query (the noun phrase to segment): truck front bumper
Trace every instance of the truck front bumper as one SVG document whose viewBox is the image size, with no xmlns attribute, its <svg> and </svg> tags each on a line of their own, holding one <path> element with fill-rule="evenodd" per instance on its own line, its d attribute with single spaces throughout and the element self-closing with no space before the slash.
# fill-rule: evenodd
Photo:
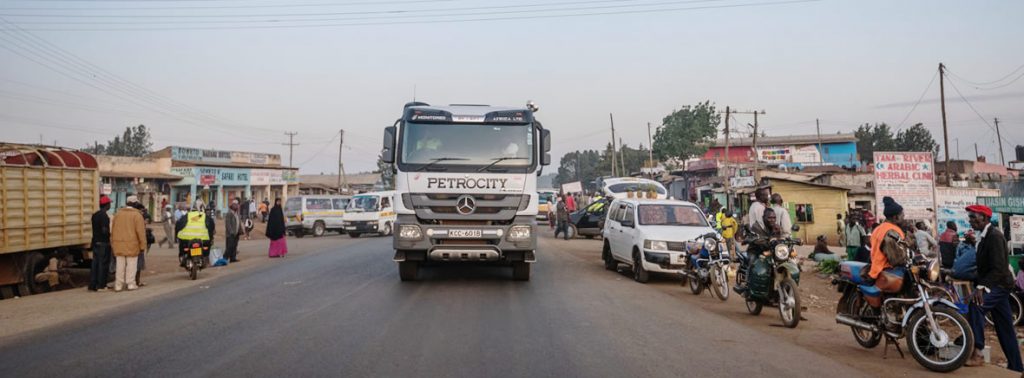
<svg viewBox="0 0 1024 378">
<path fill-rule="evenodd" d="M 396 252 L 395 261 L 505 261 L 512 262 L 516 261 L 535 262 L 536 230 L 534 216 L 517 216 L 510 225 L 445 225 L 419 224 L 414 215 L 399 215 L 395 224 L 393 245 Z M 529 229 L 529 235 L 523 235 L 523 228 Z M 412 232 L 413 228 L 418 228 L 418 232 Z"/>
</svg>

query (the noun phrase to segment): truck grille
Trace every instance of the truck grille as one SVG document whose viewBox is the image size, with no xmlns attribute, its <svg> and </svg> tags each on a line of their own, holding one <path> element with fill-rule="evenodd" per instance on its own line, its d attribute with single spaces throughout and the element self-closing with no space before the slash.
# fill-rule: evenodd
<svg viewBox="0 0 1024 378">
<path fill-rule="evenodd" d="M 478 221 L 507 222 L 513 220 L 517 212 L 527 207 L 530 199 L 529 195 L 511 194 L 487 194 L 471 195 L 476 205 L 474 213 L 468 215 L 460 214 L 456 209 L 457 201 L 465 193 L 402 193 L 403 204 L 407 207 L 415 210 L 417 217 L 422 220 L 433 221 Z"/>
</svg>

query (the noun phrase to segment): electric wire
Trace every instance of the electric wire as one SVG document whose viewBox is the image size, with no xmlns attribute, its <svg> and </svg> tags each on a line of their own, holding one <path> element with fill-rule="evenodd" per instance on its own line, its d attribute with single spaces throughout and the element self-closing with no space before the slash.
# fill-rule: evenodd
<svg viewBox="0 0 1024 378">
<path fill-rule="evenodd" d="M 983 116 L 980 113 L 967 99 L 959 90 L 953 82 L 954 81 L 949 81 L 951 86 L 963 102 L 967 104 L 968 106 L 988 128 L 994 132 L 997 131 L 995 127 L 989 123 L 987 119 Z M 1005 136 L 999 140 L 999 145 L 1001 146 L 1005 143 L 1009 143 L 1012 147 L 1014 144 L 1009 142 Z"/>
<path fill-rule="evenodd" d="M 926 95 L 938 76 L 938 70 L 933 75 L 931 79 L 926 87 L 922 92 L 918 99 L 908 112 L 903 118 L 897 126 L 895 132 L 898 133 L 909 118 L 920 104 Z"/>
<path fill-rule="evenodd" d="M 969 80 L 950 71 L 946 69 L 947 74 L 951 75 L 964 82 L 971 85 L 980 86 L 986 86 L 998 83 L 1003 81 L 1008 78 L 1012 76 L 1023 69 L 1024 69 L 1024 64 L 1023 64 L 1012 71 L 999 79 L 993 81 L 985 82 L 977 82 Z"/>
</svg>

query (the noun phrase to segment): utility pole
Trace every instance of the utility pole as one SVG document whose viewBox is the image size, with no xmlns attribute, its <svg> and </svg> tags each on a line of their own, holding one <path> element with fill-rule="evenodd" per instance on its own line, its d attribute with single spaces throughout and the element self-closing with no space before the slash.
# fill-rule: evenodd
<svg viewBox="0 0 1024 378">
<path fill-rule="evenodd" d="M 727 106 L 725 114 L 725 161 L 724 165 L 725 169 L 725 177 L 724 184 L 726 199 L 726 209 L 731 211 L 732 207 L 731 205 L 732 199 L 730 193 L 729 161 L 730 134 L 729 121 L 731 110 L 729 106 Z"/>
<path fill-rule="evenodd" d="M 648 121 L 647 126 L 649 145 L 649 163 L 650 177 L 653 178 L 654 176 L 654 172 L 653 167 L 654 169 L 653 156 L 653 145 L 651 133 L 651 125 Z"/>
<path fill-rule="evenodd" d="M 961 159 L 960 156 L 959 140 L 958 138 L 954 138 L 955 143 L 956 147 L 956 157 L 959 161 Z"/>
<path fill-rule="evenodd" d="M 339 195 L 340 193 L 341 195 L 343 187 L 347 191 L 347 179 L 345 175 L 342 158 L 344 129 L 340 129 L 339 132 L 339 143 L 338 172 L 338 178 L 337 182 Z M 382 175 L 384 174 L 382 171 Z"/>
<path fill-rule="evenodd" d="M 299 144 L 294 143 L 293 140 L 294 136 L 297 135 L 297 132 L 286 132 L 284 134 L 289 137 L 289 142 L 281 144 L 289 147 L 289 167 L 293 169 L 293 148 Z"/>
<path fill-rule="evenodd" d="M 816 126 L 818 143 L 819 161 L 819 166 L 823 166 L 823 152 L 821 136 L 820 131 L 820 124 L 819 119 L 816 118 Z"/>
<path fill-rule="evenodd" d="M 611 158 L 612 158 L 611 164 L 612 174 L 613 177 L 618 177 L 616 173 L 616 155 L 615 134 L 613 114 L 609 113 L 610 122 L 611 126 L 612 140 L 612 154 Z"/>
<path fill-rule="evenodd" d="M 758 121 L 758 115 L 764 115 L 766 114 L 764 110 L 756 111 L 751 111 L 731 111 L 731 114 L 754 114 L 754 120 L 752 142 L 752 148 L 754 155 L 754 163 L 753 176 L 755 179 L 755 184 L 756 184 L 758 165 L 759 164 L 757 152 L 757 143 Z"/>
<path fill-rule="evenodd" d="M 947 121 L 944 94 L 944 73 L 945 67 L 940 61 L 938 69 L 939 69 L 940 89 L 940 98 L 942 119 L 944 146 L 945 160 L 947 163 L 945 166 L 946 175 L 948 176 L 950 168 L 948 164 L 949 160 L 949 152 Z"/>
<path fill-rule="evenodd" d="M 999 126 L 999 122 L 998 118 L 994 118 L 994 121 L 997 134 L 997 143 L 999 147 L 1000 161 L 1001 165 L 1005 166 L 1006 165 L 1003 152 L 1003 145 L 1000 131 Z"/>
<path fill-rule="evenodd" d="M 975 154 L 975 158 L 974 161 L 978 161 L 980 156 L 978 152 L 978 150 L 977 143 L 974 143 Z"/>
</svg>

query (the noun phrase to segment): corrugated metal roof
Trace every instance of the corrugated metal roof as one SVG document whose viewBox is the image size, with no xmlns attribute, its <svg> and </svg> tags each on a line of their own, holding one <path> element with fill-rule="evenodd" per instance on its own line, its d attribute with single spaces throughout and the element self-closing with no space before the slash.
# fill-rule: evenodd
<svg viewBox="0 0 1024 378">
<path fill-rule="evenodd" d="M 813 145 L 819 143 L 819 139 L 817 135 L 798 135 L 794 136 L 774 136 L 758 137 L 757 142 L 758 146 L 795 145 Z M 825 144 L 834 143 L 842 143 L 855 142 L 858 140 L 854 133 L 843 133 L 839 134 L 827 134 L 821 135 L 821 143 Z M 753 138 L 730 138 L 729 143 L 730 147 L 737 147 L 752 146 Z M 725 139 L 719 139 L 714 142 L 713 147 L 725 147 Z"/>
</svg>

